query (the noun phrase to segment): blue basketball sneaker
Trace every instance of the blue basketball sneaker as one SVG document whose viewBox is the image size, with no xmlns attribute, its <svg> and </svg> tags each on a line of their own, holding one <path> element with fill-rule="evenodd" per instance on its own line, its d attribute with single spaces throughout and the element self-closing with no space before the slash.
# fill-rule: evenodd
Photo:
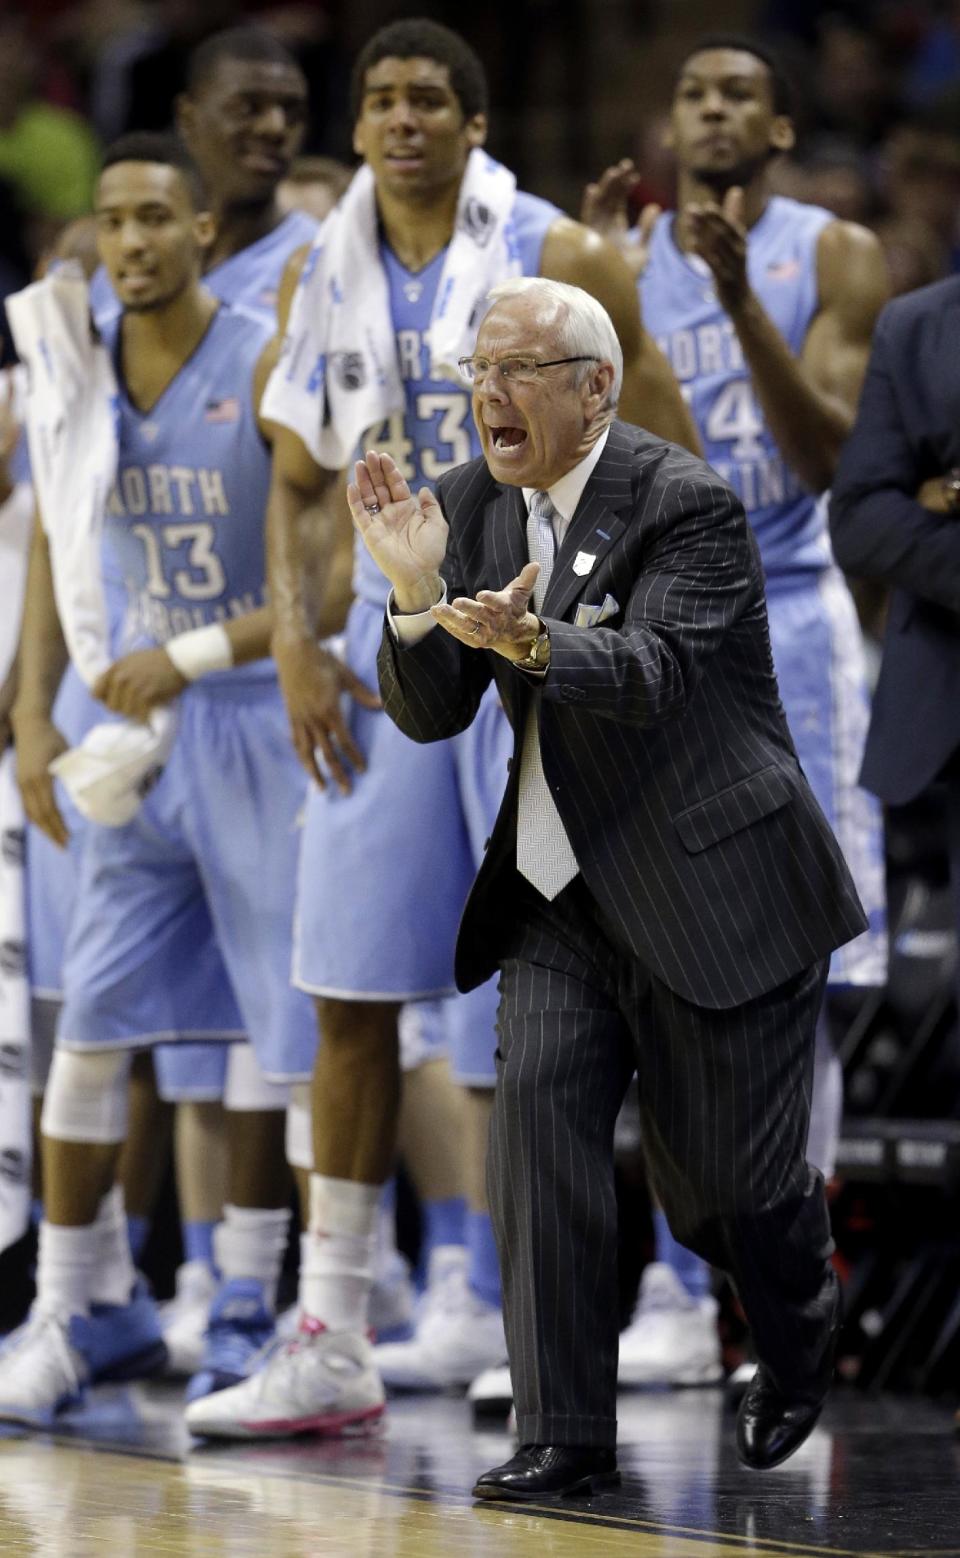
<svg viewBox="0 0 960 1558">
<path fill-rule="evenodd" d="M 200 1368 L 187 1384 L 186 1399 L 192 1401 L 237 1384 L 248 1376 L 253 1361 L 273 1338 L 275 1331 L 275 1315 L 267 1304 L 263 1285 L 258 1279 L 234 1278 L 222 1283 L 211 1307 L 203 1358 Z"/>
<path fill-rule="evenodd" d="M 146 1280 L 138 1275 L 127 1304 L 92 1304 L 89 1317 L 74 1317 L 71 1322 L 73 1342 L 85 1360 L 92 1382 L 119 1382 L 145 1377 L 161 1372 L 166 1365 L 167 1351 L 160 1326 L 158 1310 Z"/>
</svg>

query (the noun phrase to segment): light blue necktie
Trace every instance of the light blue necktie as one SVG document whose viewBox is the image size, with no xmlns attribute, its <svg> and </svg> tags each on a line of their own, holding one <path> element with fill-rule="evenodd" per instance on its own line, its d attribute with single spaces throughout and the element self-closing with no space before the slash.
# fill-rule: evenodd
<svg viewBox="0 0 960 1558">
<path fill-rule="evenodd" d="M 547 783 L 541 759 L 537 705 L 534 701 L 528 715 L 522 748 L 518 800 L 517 846 L 517 869 L 548 900 L 553 900 L 578 873 L 579 867 L 561 818 Z M 532 605 L 539 612 L 545 597 L 556 554 L 555 508 L 547 492 L 535 491 L 531 497 L 527 523 L 528 560 L 540 563 L 540 572 L 532 595 Z"/>
</svg>

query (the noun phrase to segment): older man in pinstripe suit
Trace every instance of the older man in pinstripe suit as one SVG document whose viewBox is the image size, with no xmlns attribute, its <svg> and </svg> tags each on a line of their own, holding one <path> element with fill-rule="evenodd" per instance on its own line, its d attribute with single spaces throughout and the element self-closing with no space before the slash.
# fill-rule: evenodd
<svg viewBox="0 0 960 1558">
<path fill-rule="evenodd" d="M 707 466 L 676 447 L 614 419 L 621 363 L 615 335 L 602 308 L 578 289 L 530 278 L 497 287 L 466 371 L 485 454 L 414 498 L 388 455 L 367 454 L 349 494 L 356 525 L 394 587 L 378 666 L 386 710 L 419 742 L 449 737 L 468 725 L 494 676 L 517 735 L 510 784 L 459 932 L 457 977 L 464 989 L 501 970 L 497 1096 L 490 1153 L 491 1196 L 500 1252 L 520 1452 L 477 1482 L 477 1496 L 523 1498 L 596 1489 L 615 1482 L 617 1313 L 612 1130 L 630 1074 L 637 1069 L 649 1172 L 677 1238 L 732 1276 L 752 1329 L 761 1366 L 739 1412 L 738 1449 L 748 1466 L 775 1466 L 803 1441 L 817 1420 L 830 1381 L 839 1307 L 822 1179 L 804 1161 L 815 1021 L 830 951 L 863 930 L 865 919 L 843 859 L 796 761 L 772 667 L 759 558 L 738 500 Z"/>
</svg>

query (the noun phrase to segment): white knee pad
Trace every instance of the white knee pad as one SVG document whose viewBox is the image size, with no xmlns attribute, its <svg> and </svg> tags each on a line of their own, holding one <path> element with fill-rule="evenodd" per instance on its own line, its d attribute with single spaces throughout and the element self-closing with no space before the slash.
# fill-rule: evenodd
<svg viewBox="0 0 960 1558">
<path fill-rule="evenodd" d="M 228 1058 L 223 1100 L 225 1109 L 235 1112 L 281 1111 L 288 1107 L 289 1085 L 270 1082 L 264 1076 L 252 1046 L 245 1042 L 231 1044 Z"/>
<path fill-rule="evenodd" d="M 311 1118 L 311 1089 L 309 1083 L 295 1083 L 290 1086 L 290 1100 L 287 1108 L 285 1141 L 287 1161 L 292 1168 L 311 1172 L 313 1168 L 313 1156 Z"/>
<path fill-rule="evenodd" d="M 128 1088 L 132 1054 L 127 1050 L 84 1052 L 70 1051 L 57 1047 L 54 1052 L 41 1115 L 41 1127 L 44 1134 L 57 1140 L 103 1144 L 121 1143 L 126 1137 L 128 1116 Z"/>
<path fill-rule="evenodd" d="M 401 1069 L 404 1073 L 416 1070 L 426 1063 L 447 1057 L 449 1050 L 446 1015 L 447 1002 L 440 999 L 405 1004 L 401 1009 L 398 1021 Z"/>
</svg>

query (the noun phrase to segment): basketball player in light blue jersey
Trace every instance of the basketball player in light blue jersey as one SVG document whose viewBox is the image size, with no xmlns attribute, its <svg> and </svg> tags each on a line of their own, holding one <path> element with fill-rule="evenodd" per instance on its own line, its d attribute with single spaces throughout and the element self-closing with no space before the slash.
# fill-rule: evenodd
<svg viewBox="0 0 960 1558">
<path fill-rule="evenodd" d="M 278 413 L 271 509 L 271 596 L 278 619 L 273 644 L 298 753 L 316 782 L 308 803 L 301 859 L 294 973 L 298 984 L 316 994 L 322 1037 L 312 1091 L 315 1165 L 301 1291 L 301 1338 L 242 1385 L 190 1405 L 187 1424 L 198 1433 L 229 1436 L 303 1431 L 339 1407 L 342 1426 L 363 1414 L 348 1365 L 364 1342 L 380 1187 L 393 1169 L 399 1091 L 397 1019 L 401 1003 L 451 992 L 455 930 L 487 828 L 471 827 L 471 789 L 492 822 L 506 774 L 506 746 L 495 701 L 471 730 L 472 741 L 421 749 L 403 739 L 377 706 L 375 661 L 388 585 L 359 548 L 344 667 L 318 646 L 304 603 L 299 523 L 307 503 L 317 501 L 331 548 L 341 513 L 339 470 L 317 458 L 315 435 L 302 436 Z M 361 53 L 354 71 L 354 146 L 366 164 L 338 210 L 361 188 L 371 193 L 362 239 L 386 315 L 384 347 L 394 358 L 403 396 L 396 414 L 357 433 L 389 449 L 413 482 L 431 482 L 478 451 L 468 384 L 430 371 L 432 333 L 449 300 L 439 283 L 459 224 L 482 234 L 491 214 L 481 200 L 457 212 L 471 163 L 486 135 L 486 86 L 478 59 L 459 36 L 431 22 L 411 19 L 380 30 Z M 682 440 L 696 442 L 691 422 L 662 357 L 642 330 L 633 282 L 616 253 L 544 201 L 518 193 L 503 227 L 513 267 L 579 283 L 603 301 L 616 323 L 627 358 L 625 414 Z M 477 1185 L 470 1270 L 455 1272 L 444 1302 L 405 1354 L 377 1352 L 397 1384 L 465 1383 L 477 1365 L 504 1357 L 493 1242 L 481 1184 Z M 495 994 L 489 990 L 469 1026 L 475 1056 L 453 1055 L 458 1072 L 480 1086 L 470 1094 L 468 1135 L 484 1149 L 493 1075 Z M 345 353 L 330 365 L 345 395 L 370 383 L 363 354 Z M 304 299 L 321 254 L 334 213 L 304 266 Z M 369 321 L 368 295 L 349 297 L 352 275 L 343 275 L 346 303 Z M 404 908 L 412 899 L 422 906 L 414 922 Z"/>
<path fill-rule="evenodd" d="M 45 1219 L 41 1226 L 36 1306 L 0 1357 L 0 1418 L 47 1425 L 93 1375 L 106 1330 L 120 1329 L 135 1276 L 113 1184 L 124 1129 L 130 1053 L 172 1035 L 250 1035 L 265 1076 L 282 1084 L 303 1078 L 312 1066 L 317 1034 L 309 1001 L 288 982 L 297 821 L 304 799 L 304 775 L 289 750 L 283 706 L 268 650 L 263 528 L 270 462 L 256 413 L 272 330 L 255 316 L 223 304 L 200 283 L 201 258 L 212 229 L 196 167 L 176 141 L 130 136 L 108 152 L 96 195 L 100 252 L 124 311 L 104 332 L 117 374 L 119 456 L 116 483 L 105 514 L 105 565 L 123 580 L 127 610 L 111 629 L 115 660 L 92 690 L 112 713 L 137 721 L 160 705 L 175 704 L 176 732 L 171 754 L 133 821 L 115 828 L 90 823 L 83 835 L 79 889 L 64 961 L 65 999 L 43 1115 Z M 287 1208 L 241 1209 L 218 1230 L 217 1262 L 232 1288 L 232 1303 L 267 1340 L 273 1325 L 271 1284 L 244 1275 L 246 1262 L 272 1243 L 274 1286 L 287 1236 Z M 239 1141 L 232 1179 L 243 1184 L 247 1143 Z"/>
<path fill-rule="evenodd" d="M 852 600 L 831 555 L 824 498 L 856 409 L 874 322 L 888 290 L 880 248 L 874 236 L 823 209 L 768 194 L 767 169 L 772 158 L 795 144 L 788 89 L 774 57 L 748 39 L 718 34 L 695 44 L 678 72 L 668 133 L 678 166 L 677 213 L 643 212 L 638 232 L 627 232 L 626 202 L 637 175 L 631 162 L 619 163 L 586 191 L 585 218 L 619 245 L 638 277 L 645 319 L 662 346 L 693 411 L 708 460 L 740 496 L 756 535 L 765 569 L 771 640 L 782 699 L 804 770 L 844 849 L 870 920 L 870 929 L 833 957 L 831 985 L 881 986 L 885 977 L 885 907 L 881 824 L 878 808 L 856 782 L 866 730 L 867 700 L 861 639 Z M 656 1260 L 645 1270 L 635 1319 L 621 1337 L 620 1378 L 624 1384 L 692 1384 L 721 1378 L 720 1353 L 706 1267 L 674 1242 L 662 1213 L 656 1211 Z M 842 1105 L 842 1079 L 823 1014 L 819 1027 L 808 1157 L 828 1178 L 833 1172 Z"/>
<path fill-rule="evenodd" d="M 213 1229 L 223 1214 L 226 1153 L 223 1137 L 226 1126 L 245 1136 L 251 1170 L 244 1207 L 257 1206 L 280 1193 L 274 1164 L 283 1159 L 283 1118 L 287 1090 L 265 1083 L 247 1046 L 181 1044 L 157 1046 L 146 1067 L 135 1066 L 135 1100 L 122 1162 L 125 1197 L 135 1259 L 146 1240 L 159 1171 L 165 1163 L 153 1084 L 154 1068 L 161 1097 L 176 1104 L 175 1151 L 185 1259 L 177 1274 L 177 1293 L 160 1312 L 171 1373 L 190 1376 L 199 1368 L 204 1351 L 238 1354 L 237 1338 L 217 1323 L 205 1344 L 209 1308 L 217 1287 L 213 1258 Z M 277 299 L 284 267 L 292 252 L 313 238 L 318 224 L 307 215 L 282 209 L 276 192 L 302 141 L 308 90 L 298 64 L 272 34 L 255 27 L 239 27 L 212 36 L 191 55 L 186 89 L 176 106 L 178 128 L 207 184 L 217 233 L 205 260 L 204 283 L 222 302 L 243 304 L 275 329 Z M 31 947 L 34 982 L 56 1002 L 34 1003 L 39 1019 L 58 1011 L 63 945 L 74 896 L 75 873 L 71 859 L 31 827 L 29 858 L 31 886 Z M 62 842 L 53 790 L 45 765 L 64 742 L 74 745 L 103 714 L 74 670 L 68 667 L 51 719 L 38 717 L 36 694 L 20 753 L 21 768 L 58 842 Z M 91 280 L 91 305 L 102 328 L 118 315 L 120 305 L 102 265 Z M 83 819 L 68 812 L 72 853 L 77 846 Z M 259 1186 L 252 1168 L 256 1163 L 267 1165 Z M 308 1138 L 307 1120 L 292 1136 Z M 221 1099 L 233 1118 L 224 1122 Z"/>
</svg>

